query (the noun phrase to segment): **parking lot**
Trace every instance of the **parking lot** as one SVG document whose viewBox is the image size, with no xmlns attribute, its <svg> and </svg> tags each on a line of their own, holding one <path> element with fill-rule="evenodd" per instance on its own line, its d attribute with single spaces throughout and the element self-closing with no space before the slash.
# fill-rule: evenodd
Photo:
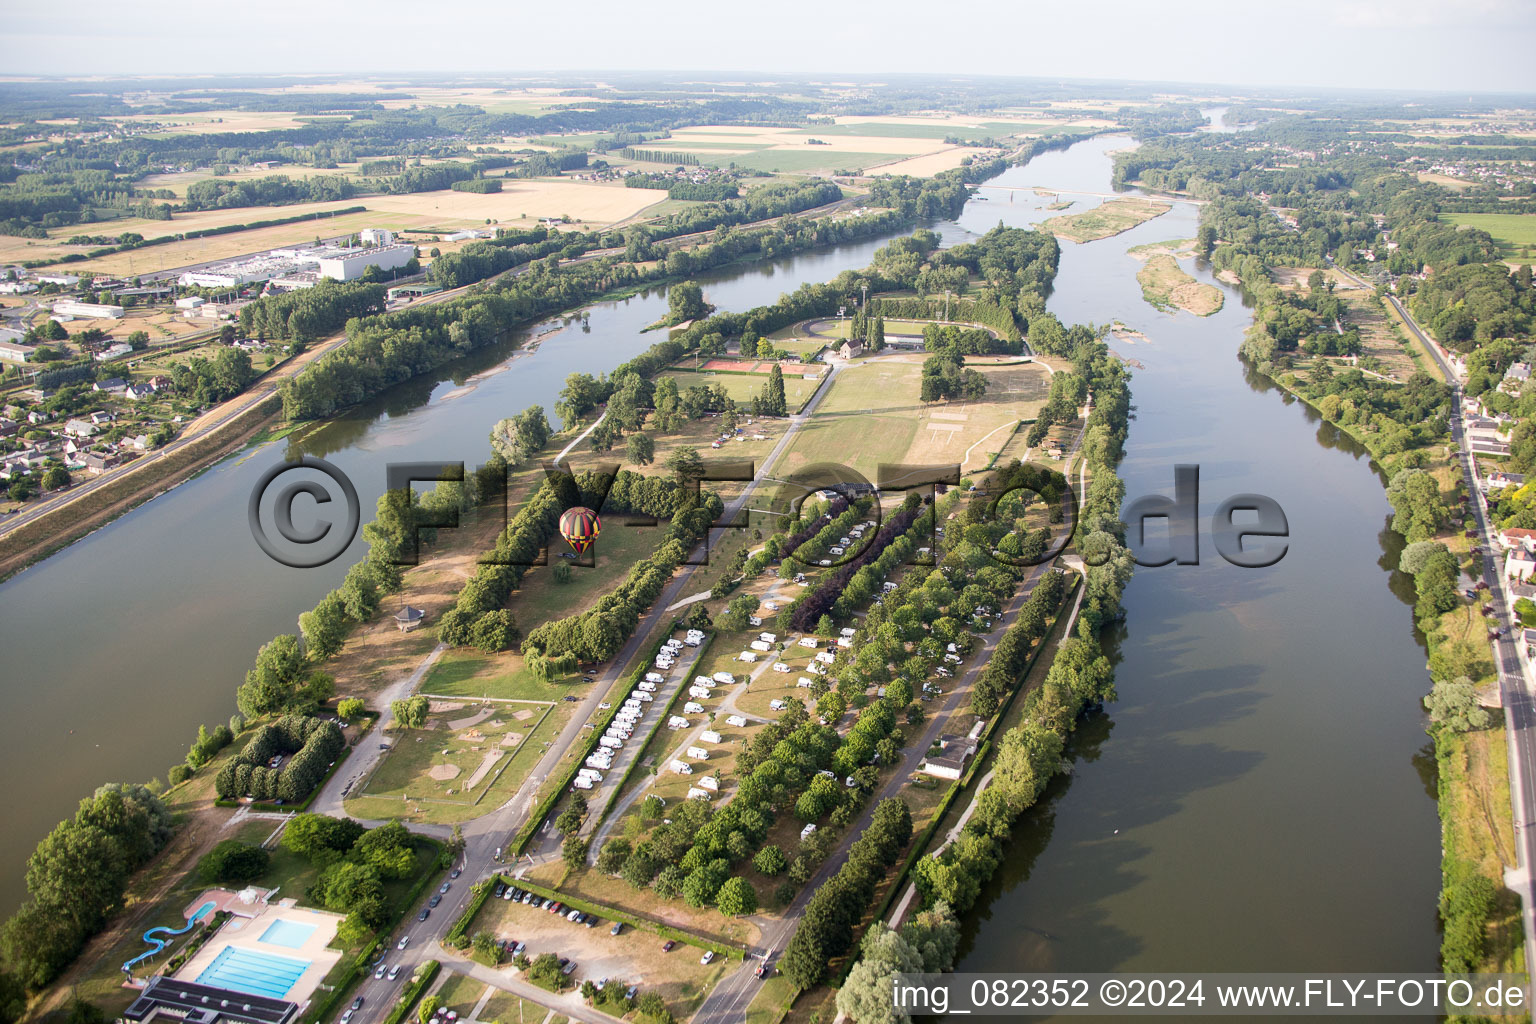
<svg viewBox="0 0 1536 1024">
<path fill-rule="evenodd" d="M 687 1016 L 702 996 L 724 972 L 729 961 L 718 955 L 710 965 L 699 964 L 702 949 L 680 942 L 668 953 L 661 952 L 665 940 L 654 933 L 624 925 L 620 935 L 610 934 L 614 921 L 604 919 L 591 928 L 566 920 L 564 916 L 513 901 L 489 899 L 475 921 L 470 933 L 486 930 L 498 938 L 526 943 L 525 953 L 530 959 L 546 952 L 574 960 L 578 967 L 569 977 L 578 985 L 584 980 L 640 985 L 640 992 L 659 991 L 679 1020 Z"/>
</svg>

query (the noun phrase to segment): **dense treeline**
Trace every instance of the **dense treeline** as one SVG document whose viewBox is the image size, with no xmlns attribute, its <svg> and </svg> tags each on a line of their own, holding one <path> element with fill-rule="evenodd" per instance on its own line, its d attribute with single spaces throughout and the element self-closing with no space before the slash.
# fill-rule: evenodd
<svg viewBox="0 0 1536 1024">
<path fill-rule="evenodd" d="M 29 988 L 38 989 L 53 980 L 121 907 L 129 878 L 166 844 L 172 831 L 172 816 L 160 799 L 145 786 L 108 784 L 80 803 L 76 815 L 56 826 L 29 857 L 26 876 L 28 899 L 0 930 L 0 950 L 9 969 Z"/>
<path fill-rule="evenodd" d="M 803 632 L 813 632 L 823 615 L 831 613 L 842 597 L 852 577 L 866 566 L 876 562 L 897 539 L 907 533 L 918 519 L 922 505 L 917 493 L 908 496 L 901 508 L 882 523 L 874 536 L 855 557 L 824 576 L 815 588 L 795 602 L 791 623 L 793 629 Z M 928 518 L 931 532 L 931 514 Z"/>
<path fill-rule="evenodd" d="M 265 296 L 242 307 L 240 311 L 241 332 L 244 336 L 262 339 L 289 339 L 303 343 L 309 343 L 340 330 L 352 319 L 382 312 L 385 307 L 387 288 L 381 284 L 357 282 L 338 282 L 327 279 L 310 288 Z"/>
<path fill-rule="evenodd" d="M 276 175 L 257 179 L 231 180 L 216 178 L 195 182 L 188 185 L 183 207 L 187 211 L 210 209 L 345 200 L 358 194 L 358 188 L 354 181 L 343 176 L 325 175 L 298 178 Z"/>
<path fill-rule="evenodd" d="M 892 797 L 879 803 L 869 826 L 851 847 L 845 865 L 816 891 L 806 907 L 800 923 L 780 959 L 780 969 L 798 988 L 807 989 L 823 980 L 832 961 L 851 951 L 855 928 L 867 910 L 878 885 L 912 836 L 910 808 L 900 798 Z"/>
<path fill-rule="evenodd" d="M 289 804 L 301 803 L 324 778 L 331 764 L 346 746 L 344 737 L 336 722 L 298 715 L 286 715 L 258 728 L 237 755 L 226 762 L 215 777 L 215 791 L 221 800 L 249 796 L 260 801 L 280 800 Z M 268 768 L 268 762 L 277 755 L 292 755 L 280 769 Z"/>
<path fill-rule="evenodd" d="M 703 181 L 679 180 L 667 174 L 653 173 L 629 174 L 624 180 L 625 187 L 638 188 L 665 189 L 671 199 L 715 202 L 739 198 L 739 185 L 726 177 Z"/>
</svg>

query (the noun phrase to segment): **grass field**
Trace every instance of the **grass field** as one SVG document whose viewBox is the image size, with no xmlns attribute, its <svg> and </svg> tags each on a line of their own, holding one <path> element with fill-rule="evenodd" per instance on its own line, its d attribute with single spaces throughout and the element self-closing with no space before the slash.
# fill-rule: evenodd
<svg viewBox="0 0 1536 1024">
<path fill-rule="evenodd" d="M 924 404 L 919 401 L 920 357 L 886 357 L 853 365 L 840 372 L 813 418 L 802 429 L 780 468 L 785 473 L 822 461 L 848 465 L 873 482 L 879 463 L 936 464 L 957 463 L 967 470 L 982 465 L 1007 441 L 1007 425 L 1035 415 L 1043 403 L 1049 385 L 1045 369 L 1037 364 L 976 367 L 989 378 L 988 393 L 977 401 Z"/>
<path fill-rule="evenodd" d="M 1468 225 L 1488 232 L 1499 246 L 1500 256 L 1505 259 L 1527 259 L 1536 254 L 1536 214 L 1500 214 L 1449 213 L 1441 215 L 1444 219 L 1459 226 Z"/>
<path fill-rule="evenodd" d="M 432 695 L 555 702 L 571 691 L 571 686 L 584 681 L 579 673 L 572 673 L 547 683 L 539 680 L 525 667 L 521 655 L 514 652 L 487 654 L 468 648 L 446 651 L 424 677 L 418 692 Z"/>
<path fill-rule="evenodd" d="M 1221 309 L 1224 299 L 1222 291 L 1213 285 L 1200 282 L 1184 271 L 1173 256 L 1164 251 L 1150 256 L 1137 273 L 1137 279 L 1141 286 L 1144 299 L 1159 310 L 1180 309 L 1202 316 L 1209 316 Z"/>
<path fill-rule="evenodd" d="M 442 824 L 470 820 L 510 798 L 570 716 L 572 705 L 565 703 L 547 704 L 493 703 L 488 708 L 467 700 L 461 708 L 434 712 L 423 730 L 395 730 L 393 746 L 356 796 L 346 801 L 347 812 L 367 819 L 397 817 L 407 821 Z M 471 725 L 462 724 L 490 710 L 490 715 Z"/>
<path fill-rule="evenodd" d="M 1167 212 L 1172 207 L 1168 204 L 1132 197 L 1121 197 L 1107 200 L 1100 205 L 1084 212 L 1051 218 L 1043 222 L 1039 227 L 1073 242 L 1088 242 L 1119 234 Z"/>
<path fill-rule="evenodd" d="M 725 373 L 672 369 L 661 375 L 676 381 L 680 391 L 692 386 L 716 387 L 723 386 L 732 399 L 745 407 L 750 405 L 752 397 L 761 394 L 769 374 Z M 784 365 L 783 372 L 786 400 L 790 412 L 798 410 L 814 393 L 825 370 L 821 367 L 806 368 Z M 805 380 L 805 372 L 816 372 L 816 380 Z"/>
</svg>

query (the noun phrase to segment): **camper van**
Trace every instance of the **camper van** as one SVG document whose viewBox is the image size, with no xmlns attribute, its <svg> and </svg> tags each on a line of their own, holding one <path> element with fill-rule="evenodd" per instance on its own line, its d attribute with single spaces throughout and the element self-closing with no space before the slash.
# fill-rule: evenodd
<svg viewBox="0 0 1536 1024">
<path fill-rule="evenodd" d="M 702 714 L 704 710 L 701 704 L 693 701 L 685 702 L 683 709 L 685 714 Z"/>
<path fill-rule="evenodd" d="M 722 738 L 720 734 L 713 730 L 705 730 L 700 735 L 700 740 L 709 743 L 717 744 L 722 742 Z"/>
<path fill-rule="evenodd" d="M 692 774 L 692 768 L 688 763 L 681 760 L 674 759 L 671 763 L 671 767 L 674 772 L 685 775 Z"/>
<path fill-rule="evenodd" d="M 758 653 L 754 651 L 742 651 L 738 656 L 738 660 L 747 663 L 755 663 L 758 659 Z"/>
<path fill-rule="evenodd" d="M 801 830 L 800 837 L 802 843 L 817 831 L 817 825 L 814 823 L 809 823 Z"/>
<path fill-rule="evenodd" d="M 721 671 L 714 674 L 712 678 L 713 682 L 723 685 L 732 685 L 735 681 L 734 676 L 730 673 Z"/>
<path fill-rule="evenodd" d="M 787 663 L 781 662 L 777 662 L 772 667 L 774 672 L 784 674 L 786 674 L 792 670 Z"/>
<path fill-rule="evenodd" d="M 738 727 L 744 727 L 746 724 L 746 719 L 740 715 L 731 715 L 726 718 L 727 725 Z"/>
<path fill-rule="evenodd" d="M 681 729 L 689 727 L 689 720 L 683 717 L 674 715 L 669 718 L 668 723 L 668 727 L 672 729 Z"/>
<path fill-rule="evenodd" d="M 576 777 L 572 783 L 572 788 L 579 790 L 592 790 L 594 785 L 591 779 L 580 777 Z"/>
<path fill-rule="evenodd" d="M 649 693 L 654 693 L 657 689 L 657 684 L 643 681 L 637 685 L 637 689 L 642 692 Z"/>
<path fill-rule="evenodd" d="M 852 641 L 851 638 L 845 637 L 839 637 L 836 642 L 838 647 L 844 649 L 851 649 L 852 645 Z"/>
<path fill-rule="evenodd" d="M 806 636 L 800 638 L 797 642 L 799 646 L 803 648 L 814 649 L 818 646 L 818 642 L 816 638 L 811 636 Z"/>
<path fill-rule="evenodd" d="M 642 704 L 653 702 L 654 698 L 651 693 L 641 690 L 637 690 L 631 692 L 631 699 L 637 700 Z"/>
<path fill-rule="evenodd" d="M 686 749 L 686 756 L 700 760 L 707 760 L 709 756 L 708 750 L 704 748 L 696 746 L 691 746 Z"/>
<path fill-rule="evenodd" d="M 711 800 L 711 794 L 704 789 L 697 787 L 690 787 L 687 794 L 687 799 L 694 800 L 694 799 Z"/>
<path fill-rule="evenodd" d="M 771 649 L 771 645 L 766 642 L 759 640 L 754 640 L 748 645 L 752 650 L 761 653 L 768 653 Z"/>
<path fill-rule="evenodd" d="M 698 785 L 707 790 L 718 791 L 719 782 L 714 776 L 706 776 L 698 779 Z"/>
<path fill-rule="evenodd" d="M 811 688 L 813 685 L 813 680 L 806 676 L 802 676 L 797 679 L 797 688 Z"/>
<path fill-rule="evenodd" d="M 608 736 L 604 736 L 599 739 L 600 745 L 607 748 L 616 749 L 622 746 L 622 741 L 616 738 Z"/>
<path fill-rule="evenodd" d="M 845 627 L 840 630 L 840 635 L 850 639 L 856 634 L 856 630 L 851 627 Z"/>
<path fill-rule="evenodd" d="M 588 778 L 600 783 L 602 780 L 602 776 L 600 772 L 594 769 L 584 767 L 578 770 L 578 777 Z"/>
<path fill-rule="evenodd" d="M 780 699 L 775 699 L 770 702 L 770 709 L 776 711 L 784 710 L 787 706 L 786 702 Z"/>
<path fill-rule="evenodd" d="M 711 689 L 701 686 L 694 686 L 689 688 L 689 696 L 701 699 L 709 699 L 711 695 Z"/>
<path fill-rule="evenodd" d="M 663 682 L 665 677 L 659 673 L 655 672 L 647 672 L 644 678 L 644 682 L 651 684 L 659 684 Z"/>
<path fill-rule="evenodd" d="M 776 634 L 768 632 L 759 633 L 758 639 L 763 642 L 771 644 L 776 642 L 777 640 Z"/>
<path fill-rule="evenodd" d="M 830 665 L 834 663 L 835 659 L 835 655 L 828 651 L 819 651 L 815 656 L 815 661 L 823 664 Z"/>
</svg>

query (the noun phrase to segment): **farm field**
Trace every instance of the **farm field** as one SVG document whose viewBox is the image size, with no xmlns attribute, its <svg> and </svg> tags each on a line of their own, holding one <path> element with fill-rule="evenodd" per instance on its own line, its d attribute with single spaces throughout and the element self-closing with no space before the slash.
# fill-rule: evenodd
<svg viewBox="0 0 1536 1024">
<path fill-rule="evenodd" d="M 1503 214 L 1448 213 L 1440 215 L 1446 220 L 1459 226 L 1467 225 L 1487 231 L 1498 245 L 1501 257 L 1507 260 L 1529 260 L 1536 252 L 1536 214 Z"/>
<path fill-rule="evenodd" d="M 793 447 L 784 455 L 783 473 L 819 462 L 847 464 L 873 482 L 879 463 L 939 464 L 960 463 L 963 472 L 984 464 L 1005 443 L 1008 424 L 1036 415 L 1048 391 L 1048 375 L 1040 364 L 973 365 L 989 378 L 989 392 L 978 401 L 939 403 L 926 406 L 918 400 L 921 356 L 896 356 L 856 363 L 841 371 L 813 418 L 802 429 Z"/>
<path fill-rule="evenodd" d="M 171 222 L 131 218 L 55 229 L 47 242 L 7 236 L 0 240 L 0 259 L 16 260 L 52 258 L 93 248 L 64 245 L 64 239 L 83 232 L 113 236 L 130 231 L 149 237 L 366 205 L 364 212 L 159 245 L 71 264 L 68 270 L 120 274 L 153 272 L 356 232 L 368 227 L 420 232 L 485 226 L 487 220 L 503 223 L 568 216 L 578 223 L 606 225 L 632 217 L 667 197 L 663 191 L 570 181 L 511 179 L 502 193 L 478 194 L 449 190 L 394 196 L 370 196 L 335 202 L 209 210 L 177 215 Z"/>
<path fill-rule="evenodd" d="M 1041 223 L 1040 228 L 1074 242 L 1088 242 L 1117 235 L 1165 213 L 1172 208 L 1169 204 L 1131 197 L 1121 197 L 1107 200 L 1098 206 L 1080 213 L 1051 218 Z"/>
<path fill-rule="evenodd" d="M 1182 269 L 1175 257 L 1165 252 L 1151 254 L 1136 275 L 1146 301 L 1160 310 L 1179 309 L 1201 316 L 1209 316 L 1221 309 L 1224 299 L 1222 291 L 1213 285 L 1197 281 Z"/>
</svg>

